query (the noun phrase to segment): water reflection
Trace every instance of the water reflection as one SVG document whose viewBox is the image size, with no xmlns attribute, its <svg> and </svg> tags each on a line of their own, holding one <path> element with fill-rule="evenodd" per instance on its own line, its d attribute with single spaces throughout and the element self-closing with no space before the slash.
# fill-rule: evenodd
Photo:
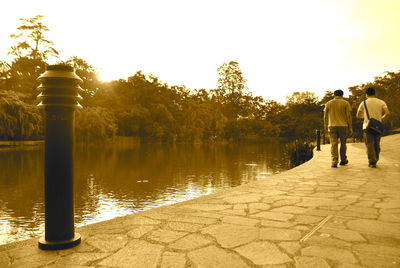
<svg viewBox="0 0 400 268">
<path fill-rule="evenodd" d="M 287 154 L 279 142 L 275 141 L 267 144 L 259 145 L 148 145 L 112 145 L 93 147 L 80 146 L 76 148 L 75 170 L 75 223 L 79 226 L 112 218 L 159 206 L 178 202 L 213 193 L 218 189 L 237 186 L 247 182 L 261 179 L 290 167 Z M 44 226 L 43 195 L 43 147 L 19 147 L 11 149 L 0 149 L 0 244 L 38 236 L 43 233 Z"/>
</svg>

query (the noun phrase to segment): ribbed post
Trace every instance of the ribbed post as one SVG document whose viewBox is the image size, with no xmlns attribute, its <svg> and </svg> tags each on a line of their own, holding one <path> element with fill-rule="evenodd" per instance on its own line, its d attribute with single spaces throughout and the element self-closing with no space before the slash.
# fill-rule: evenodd
<svg viewBox="0 0 400 268">
<path fill-rule="evenodd" d="M 38 106 L 44 107 L 45 113 L 45 152 L 44 183 L 45 189 L 44 193 L 45 213 L 45 235 L 39 239 L 38 245 L 40 249 L 49 250 L 53 250 L 70 248 L 80 244 L 81 238 L 79 234 L 74 232 L 74 206 L 73 183 L 74 138 L 74 112 L 77 107 L 81 107 L 77 100 L 82 97 L 77 93 L 81 90 L 78 84 L 82 81 L 75 73 L 73 68 L 67 65 L 52 65 L 47 67 L 46 71 L 38 79 L 41 83 L 38 88 L 42 91 L 38 96 L 41 100 Z"/>
</svg>

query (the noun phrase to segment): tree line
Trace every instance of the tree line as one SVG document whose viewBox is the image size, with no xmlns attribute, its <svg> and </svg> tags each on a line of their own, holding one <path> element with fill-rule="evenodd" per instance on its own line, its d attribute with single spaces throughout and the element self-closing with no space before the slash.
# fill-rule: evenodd
<svg viewBox="0 0 400 268">
<path fill-rule="evenodd" d="M 107 82 L 99 81 L 95 68 L 81 58 L 72 57 L 68 60 L 60 63 L 72 65 L 82 80 L 83 109 L 76 110 L 76 136 L 78 140 L 89 142 L 103 141 L 117 135 L 139 137 L 142 142 L 219 142 L 234 141 L 261 142 L 273 137 L 280 137 L 295 140 L 314 139 L 315 130 L 323 128 L 323 105 L 334 96 L 332 91 L 327 91 L 321 100 L 312 92 L 296 92 L 289 96 L 285 104 L 253 95 L 247 86 L 238 62 L 232 61 L 224 63 L 218 68 L 218 86 L 213 89 L 190 89 L 184 86 L 171 86 L 161 81 L 155 76 L 138 71 L 128 78 Z M 43 138 L 43 111 L 37 107 L 38 84 L 37 77 L 44 72 L 49 58 L 59 56 L 52 42 L 44 38 L 48 29 L 42 22 L 43 15 L 21 20 L 21 26 L 17 28 L 17 33 L 10 36 L 17 42 L 10 48 L 9 53 L 13 58 L 11 62 L 0 61 L 0 140 L 23 140 Z M 386 123 L 388 129 L 400 126 L 400 76 L 400 72 L 387 72 L 384 76 L 375 78 L 372 84 L 376 87 L 378 97 L 386 101 L 392 114 Z M 355 118 L 355 112 L 360 102 L 364 99 L 363 84 L 348 88 L 351 93 L 348 99 L 352 106 L 355 135 L 361 137 L 361 121 Z"/>
</svg>

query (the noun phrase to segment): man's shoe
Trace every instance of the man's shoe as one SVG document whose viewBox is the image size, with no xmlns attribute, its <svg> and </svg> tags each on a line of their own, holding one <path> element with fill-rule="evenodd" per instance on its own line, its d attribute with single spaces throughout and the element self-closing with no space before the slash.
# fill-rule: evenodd
<svg viewBox="0 0 400 268">
<path fill-rule="evenodd" d="M 368 166 L 371 168 L 376 168 L 376 166 L 377 168 L 376 163 L 371 162 L 371 164 L 370 162 Z"/>
<path fill-rule="evenodd" d="M 331 167 L 333 168 L 337 168 L 337 163 L 332 163 Z"/>
<path fill-rule="evenodd" d="M 340 165 L 343 165 L 341 166 L 346 165 L 347 165 L 349 161 L 347 159 L 345 160 L 340 161 Z"/>
</svg>

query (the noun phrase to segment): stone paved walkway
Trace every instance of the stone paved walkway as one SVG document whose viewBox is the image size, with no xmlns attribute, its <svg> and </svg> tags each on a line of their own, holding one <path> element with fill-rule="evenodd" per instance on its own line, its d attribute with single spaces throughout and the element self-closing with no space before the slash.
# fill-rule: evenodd
<svg viewBox="0 0 400 268">
<path fill-rule="evenodd" d="M 162 267 L 217 267 L 241 268 L 246 267 L 295 267 L 299 268 L 326 267 L 354 268 L 359 267 L 400 267 L 400 134 L 382 138 L 382 156 L 377 169 L 368 168 L 364 144 L 349 144 L 348 149 L 349 165 L 335 169 L 330 167 L 329 145 L 322 146 L 322 151 L 315 152 L 314 158 L 301 166 L 271 177 L 193 200 L 78 228 L 83 238 L 82 244 L 75 248 L 61 251 L 42 251 L 37 248 L 37 240 L 33 239 L 0 247 L 0 267 Z"/>
</svg>

